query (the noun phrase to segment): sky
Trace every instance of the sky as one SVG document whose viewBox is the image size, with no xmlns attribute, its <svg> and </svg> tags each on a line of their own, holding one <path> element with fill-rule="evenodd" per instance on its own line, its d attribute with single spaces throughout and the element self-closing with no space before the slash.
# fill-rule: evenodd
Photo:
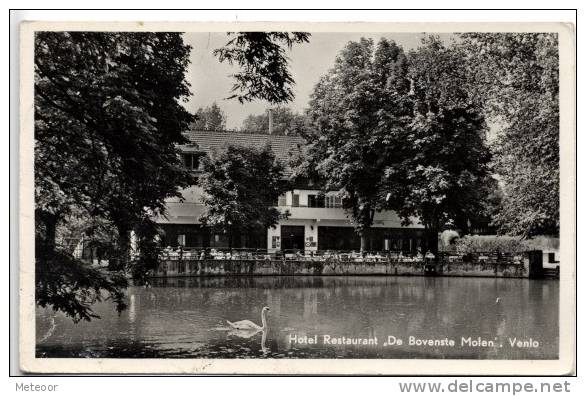
<svg viewBox="0 0 586 396">
<path fill-rule="evenodd" d="M 213 53 L 214 49 L 222 47 L 229 39 L 225 33 L 185 33 L 184 41 L 193 47 L 190 57 L 191 62 L 188 68 L 187 79 L 191 86 L 192 95 L 185 106 L 190 112 L 194 112 L 200 107 L 210 106 L 215 101 L 227 115 L 227 129 L 239 129 L 244 119 L 251 114 L 259 114 L 266 111 L 267 103 L 262 101 L 241 104 L 235 99 L 224 99 L 230 96 L 233 79 L 229 76 L 237 71 L 237 66 L 231 66 L 227 63 L 220 63 Z M 307 108 L 310 94 L 321 76 L 325 74 L 333 65 L 336 56 L 349 41 L 356 41 L 363 37 L 372 38 L 376 43 L 382 37 L 393 40 L 407 51 L 418 47 L 424 34 L 420 33 L 315 33 L 311 35 L 309 43 L 297 44 L 288 53 L 290 70 L 295 82 L 293 89 L 295 97 L 294 101 L 286 105 L 295 111 L 300 112 Z M 454 35 L 444 33 L 439 35 L 447 43 Z"/>
</svg>

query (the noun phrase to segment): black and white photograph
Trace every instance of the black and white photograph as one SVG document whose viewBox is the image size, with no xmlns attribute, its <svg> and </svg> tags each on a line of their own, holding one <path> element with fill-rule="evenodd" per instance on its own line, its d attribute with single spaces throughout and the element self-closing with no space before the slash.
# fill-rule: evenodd
<svg viewBox="0 0 586 396">
<path fill-rule="evenodd" d="M 21 283 L 21 358 L 30 372 L 96 371 L 93 361 L 126 365 L 119 372 L 168 372 L 350 374 L 369 372 L 387 374 L 399 369 L 412 375 L 426 371 L 417 361 L 461 374 L 509 373 L 504 362 L 530 363 L 544 375 L 572 371 L 575 270 L 573 219 L 564 223 L 560 207 L 573 206 L 572 197 L 559 192 L 576 182 L 560 168 L 573 169 L 573 155 L 565 157 L 560 138 L 573 146 L 573 121 L 559 110 L 574 111 L 573 96 L 559 90 L 574 74 L 571 43 L 573 31 L 564 24 L 439 24 L 404 26 L 388 24 L 261 24 L 208 26 L 204 24 L 68 24 L 24 23 L 22 27 L 21 72 L 31 100 L 21 102 L 21 166 L 29 187 L 21 190 L 21 217 L 31 225 L 21 227 Z M 201 359 L 219 364 L 191 369 Z"/>
</svg>

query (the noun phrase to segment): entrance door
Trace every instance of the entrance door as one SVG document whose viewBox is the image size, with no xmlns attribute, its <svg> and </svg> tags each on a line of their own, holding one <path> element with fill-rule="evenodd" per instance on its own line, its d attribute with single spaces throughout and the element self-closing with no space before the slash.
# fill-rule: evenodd
<svg viewBox="0 0 586 396">
<path fill-rule="evenodd" d="M 292 250 L 304 250 L 304 234 L 305 226 L 281 226 L 281 247 L 283 251 Z"/>
<path fill-rule="evenodd" d="M 360 238 L 351 227 L 318 226 L 318 250 L 342 250 L 340 251 L 360 250 Z"/>
</svg>

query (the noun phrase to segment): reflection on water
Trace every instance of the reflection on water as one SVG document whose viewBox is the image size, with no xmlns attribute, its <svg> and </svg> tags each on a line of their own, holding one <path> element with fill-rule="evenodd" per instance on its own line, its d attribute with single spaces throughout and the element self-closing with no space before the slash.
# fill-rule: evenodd
<svg viewBox="0 0 586 396">
<path fill-rule="evenodd" d="M 95 310 L 103 319 L 75 324 L 69 319 L 46 309 L 37 309 L 37 357 L 69 357 L 188 358 L 199 357 L 222 358 L 265 357 L 278 358 L 447 358 L 484 359 L 556 359 L 558 348 L 558 324 L 559 282 L 517 279 L 398 277 L 241 277 L 237 278 L 203 278 L 161 279 L 150 288 L 132 287 L 128 289 L 128 309 L 118 315 L 110 303 L 96 305 Z M 247 319 L 260 325 L 262 306 L 269 306 L 268 330 L 246 334 L 232 330 L 225 322 Z M 420 344 L 410 346 L 410 340 Z"/>
</svg>

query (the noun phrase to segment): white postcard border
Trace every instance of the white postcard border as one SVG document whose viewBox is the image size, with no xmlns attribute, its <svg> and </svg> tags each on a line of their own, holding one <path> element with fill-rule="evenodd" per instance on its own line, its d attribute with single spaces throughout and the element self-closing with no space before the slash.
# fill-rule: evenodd
<svg viewBox="0 0 586 396">
<path fill-rule="evenodd" d="M 20 367 L 25 372 L 36 373 L 231 374 L 323 374 L 380 375 L 566 375 L 575 373 L 576 279 L 576 149 L 575 32 L 572 23 L 531 23 L 489 22 L 485 23 L 413 22 L 392 23 L 370 22 L 101 22 L 25 22 L 21 24 L 20 47 L 20 209 L 19 217 L 20 227 L 20 285 Z M 565 265 L 560 275 L 559 340 L 559 360 L 374 359 L 97 359 L 35 358 L 34 239 L 34 184 L 33 179 L 34 153 L 33 124 L 34 77 L 33 67 L 34 31 L 59 31 L 167 31 L 190 32 L 256 31 L 361 32 L 494 32 L 555 32 L 559 34 L 560 75 L 560 260 Z"/>
</svg>

